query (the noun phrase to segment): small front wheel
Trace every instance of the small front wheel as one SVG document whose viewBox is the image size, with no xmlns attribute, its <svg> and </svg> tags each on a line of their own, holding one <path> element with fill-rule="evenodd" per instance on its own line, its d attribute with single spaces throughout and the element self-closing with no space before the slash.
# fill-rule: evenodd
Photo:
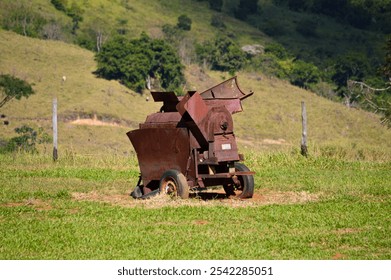
<svg viewBox="0 0 391 280">
<path fill-rule="evenodd" d="M 239 198 L 252 198 L 254 191 L 254 179 L 253 175 L 243 175 L 238 177 L 240 184 L 240 186 L 235 186 L 234 184 L 230 184 L 226 185 L 223 186 L 227 196 L 235 196 Z M 237 162 L 235 162 L 235 170 L 238 171 L 250 171 L 247 166 L 241 163 Z"/>
<path fill-rule="evenodd" d="M 162 176 L 159 183 L 159 188 L 161 193 L 167 194 L 174 197 L 179 197 L 185 199 L 189 198 L 189 187 L 187 183 L 186 177 L 180 172 L 174 169 L 170 169 L 172 170 L 167 170 Z"/>
</svg>

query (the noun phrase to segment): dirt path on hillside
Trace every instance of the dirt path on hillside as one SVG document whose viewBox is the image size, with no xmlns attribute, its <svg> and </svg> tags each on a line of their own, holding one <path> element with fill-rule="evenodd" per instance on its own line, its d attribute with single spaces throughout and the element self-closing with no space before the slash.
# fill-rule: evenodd
<svg viewBox="0 0 391 280">
<path fill-rule="evenodd" d="M 114 122 L 108 122 L 99 120 L 95 118 L 93 119 L 77 119 L 73 121 L 69 122 L 72 124 L 77 125 L 98 126 L 109 126 L 120 127 L 124 127 L 118 123 Z"/>
</svg>

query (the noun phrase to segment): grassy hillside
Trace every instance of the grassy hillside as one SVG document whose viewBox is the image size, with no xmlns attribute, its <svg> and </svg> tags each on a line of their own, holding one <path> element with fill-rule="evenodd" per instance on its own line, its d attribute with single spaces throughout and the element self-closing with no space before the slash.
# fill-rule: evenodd
<svg viewBox="0 0 391 280">
<path fill-rule="evenodd" d="M 10 32 L 0 31 L 1 46 L 0 71 L 4 73 L 10 73 L 22 78 L 33 84 L 37 94 L 20 101 L 12 101 L 2 108 L 2 114 L 6 114 L 10 122 L 10 126 L 2 126 L 0 138 L 9 138 L 15 135 L 12 129 L 25 123 L 35 127 L 42 126 L 49 134 L 51 127 L 51 103 L 54 96 L 58 97 L 60 121 L 60 132 L 59 136 L 60 152 L 71 151 L 85 153 L 125 153 L 132 149 L 125 134 L 130 129 L 136 128 L 139 123 L 145 120 L 147 115 L 158 110 L 159 104 L 146 100 L 146 96 L 141 96 L 115 82 L 96 78 L 92 72 L 96 69 L 93 53 L 79 47 L 56 41 L 45 41 L 24 37 Z M 341 105 L 322 98 L 284 82 L 253 73 L 240 72 L 238 77 L 241 88 L 245 91 L 254 90 L 254 96 L 243 102 L 244 112 L 235 115 L 235 131 L 242 146 L 252 148 L 285 148 L 299 145 L 301 134 L 300 100 L 305 101 L 307 105 L 309 128 L 309 140 L 312 149 L 333 149 L 338 152 L 338 148 L 327 146 L 337 146 L 356 155 L 364 152 L 369 156 L 380 157 L 391 150 L 391 131 L 380 125 L 378 116 L 355 109 L 348 109 Z M 203 90 L 229 77 L 223 73 L 211 71 L 204 73 L 195 65 L 189 65 L 186 70 L 189 89 Z M 80 118 L 94 119 L 95 115 L 98 120 L 104 121 L 111 126 L 76 125 L 71 122 Z M 63 75 L 67 77 L 66 81 L 62 82 Z"/>
</svg>

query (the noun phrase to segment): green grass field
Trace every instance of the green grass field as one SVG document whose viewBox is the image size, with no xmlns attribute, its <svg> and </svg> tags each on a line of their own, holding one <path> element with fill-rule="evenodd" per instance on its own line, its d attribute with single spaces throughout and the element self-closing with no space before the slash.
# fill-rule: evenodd
<svg viewBox="0 0 391 280">
<path fill-rule="evenodd" d="M 372 162 L 337 159 L 322 156 L 306 158 L 288 153 L 246 154 L 248 165 L 255 171 L 256 193 L 253 199 L 241 201 L 210 196 L 206 199 L 194 197 L 188 200 L 177 200 L 159 196 L 146 201 L 134 201 L 128 194 L 137 182 L 138 168 L 135 156 L 116 156 L 106 157 L 69 155 L 54 163 L 49 156 L 20 154 L 0 155 L 0 209 L 1 259 L 391 259 L 390 221 L 391 203 L 391 161 Z"/>
</svg>

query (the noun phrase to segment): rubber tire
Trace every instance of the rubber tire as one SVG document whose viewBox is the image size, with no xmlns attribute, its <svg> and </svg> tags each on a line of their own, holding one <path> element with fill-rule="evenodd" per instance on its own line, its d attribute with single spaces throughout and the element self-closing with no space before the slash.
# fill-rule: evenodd
<svg viewBox="0 0 391 280">
<path fill-rule="evenodd" d="M 233 185 L 225 185 L 223 186 L 227 196 L 231 196 L 232 195 L 237 197 L 241 199 L 248 198 L 252 198 L 254 193 L 254 179 L 253 175 L 245 175 L 241 176 L 238 176 L 239 181 L 240 179 L 241 184 L 240 188 L 235 189 L 237 190 L 242 192 L 240 193 L 236 193 Z M 238 171 L 250 171 L 248 167 L 245 165 L 241 163 L 237 162 L 235 162 L 235 170 Z"/>
<path fill-rule="evenodd" d="M 131 195 L 134 199 L 138 199 L 142 197 L 143 195 L 142 190 L 143 186 L 142 185 L 140 186 L 136 186 L 134 190 L 131 192 L 130 197 Z"/>
<path fill-rule="evenodd" d="M 189 187 L 187 183 L 186 177 L 180 172 L 176 170 L 172 169 L 171 170 L 167 170 L 162 176 L 159 183 L 159 189 L 161 193 L 164 193 L 172 195 L 176 197 L 179 197 L 183 199 L 188 199 L 189 197 Z M 167 193 L 167 183 L 171 189 L 172 193 Z"/>
</svg>

